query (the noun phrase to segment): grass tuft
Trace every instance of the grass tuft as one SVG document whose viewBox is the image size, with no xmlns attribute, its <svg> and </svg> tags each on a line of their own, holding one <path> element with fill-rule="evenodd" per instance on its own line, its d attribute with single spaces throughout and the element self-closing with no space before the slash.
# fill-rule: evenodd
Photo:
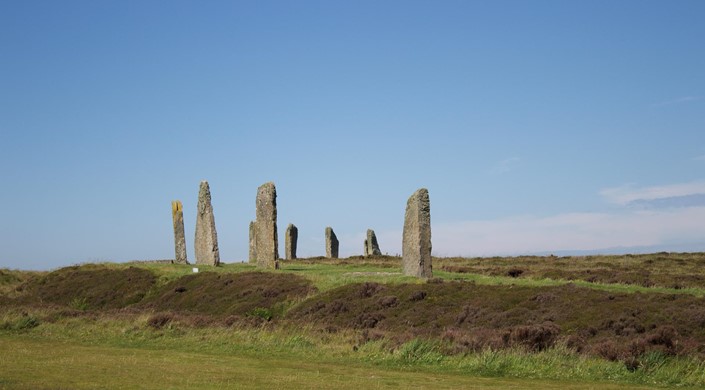
<svg viewBox="0 0 705 390">
<path fill-rule="evenodd" d="M 250 316 L 260 318 L 266 321 L 270 321 L 273 317 L 272 310 L 268 308 L 261 307 L 257 307 L 247 312 L 247 315 Z"/>
</svg>

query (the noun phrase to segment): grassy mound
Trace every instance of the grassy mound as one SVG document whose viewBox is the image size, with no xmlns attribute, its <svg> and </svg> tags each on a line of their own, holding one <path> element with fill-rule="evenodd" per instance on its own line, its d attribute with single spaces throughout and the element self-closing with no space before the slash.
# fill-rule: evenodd
<svg viewBox="0 0 705 390">
<path fill-rule="evenodd" d="M 301 299 L 316 291 L 310 281 L 297 275 L 276 273 L 250 272 L 225 274 L 213 272 L 205 272 L 184 276 L 160 288 L 139 306 L 159 311 L 186 312 L 218 316 L 241 315 L 253 314 L 268 319 L 277 314 L 277 305 L 281 306 L 289 302 Z"/>
<path fill-rule="evenodd" d="M 614 360 L 626 360 L 653 350 L 668 355 L 701 354 L 705 340 L 705 307 L 703 299 L 686 295 L 648 294 L 618 294 L 570 285 L 551 287 L 483 286 L 464 282 L 440 282 L 433 280 L 426 284 L 394 284 L 360 283 L 344 286 L 316 296 L 292 309 L 287 315 L 291 320 L 303 323 L 311 323 L 329 331 L 340 329 L 360 329 L 365 339 L 391 338 L 403 343 L 418 337 L 445 340 L 453 353 L 477 352 L 488 347 L 494 349 L 521 347 L 535 351 L 542 350 L 561 341 L 580 351 Z"/>
<path fill-rule="evenodd" d="M 0 286 L 15 284 L 21 281 L 22 279 L 21 277 L 22 273 L 17 271 L 13 271 L 6 269 L 0 269 Z"/>
<path fill-rule="evenodd" d="M 93 342 L 170 350 L 188 342 L 193 350 L 208 349 L 228 354 L 242 342 L 247 353 L 262 350 L 290 353 L 298 359 L 314 356 L 345 357 L 347 362 L 367 361 L 393 365 L 424 364 L 434 368 L 471 367 L 480 375 L 518 375 L 534 378 L 538 369 L 548 378 L 582 377 L 664 384 L 701 384 L 705 367 L 705 288 L 678 288 L 670 282 L 698 285 L 705 254 L 654 254 L 639 256 L 561 258 L 539 257 L 476 259 L 433 259 L 437 278 L 426 282 L 400 274 L 400 258 L 387 256 L 330 260 L 317 258 L 283 261 L 279 272 L 259 271 L 251 264 L 228 264 L 193 275 L 190 266 L 152 262 L 146 263 L 88 265 L 65 268 L 49 273 L 0 271 L 0 334 L 10 337 L 85 341 L 90 334 Z M 619 276 L 618 284 L 598 284 L 589 282 Z M 586 279 L 588 275 L 602 275 L 594 280 L 569 283 L 564 278 Z M 564 376 L 564 366 L 573 371 Z M 625 277 L 631 271 L 631 284 Z"/>
<path fill-rule="evenodd" d="M 4 269 L 0 269 L 0 305 L 4 303 L 10 302 L 16 297 L 23 294 L 22 293 L 28 281 L 42 277 L 46 273 L 33 271 L 34 272 L 23 271 Z"/>
<path fill-rule="evenodd" d="M 670 253 L 662 252 L 653 254 L 606 256 L 597 255 L 580 257 L 532 256 L 484 258 L 444 258 L 434 262 L 435 269 L 453 273 L 465 273 L 539 279 L 581 280 L 594 283 L 615 283 L 651 287 L 661 287 L 677 289 L 688 288 L 705 288 L 705 253 Z"/>
<path fill-rule="evenodd" d="M 90 265 L 63 268 L 48 274 L 44 277 L 29 282 L 28 290 L 30 294 L 27 298 L 35 297 L 41 302 L 63 305 L 82 310 L 122 308 L 140 301 L 154 285 L 156 281 L 156 277 L 151 271 L 135 267 L 117 269 Z"/>
</svg>

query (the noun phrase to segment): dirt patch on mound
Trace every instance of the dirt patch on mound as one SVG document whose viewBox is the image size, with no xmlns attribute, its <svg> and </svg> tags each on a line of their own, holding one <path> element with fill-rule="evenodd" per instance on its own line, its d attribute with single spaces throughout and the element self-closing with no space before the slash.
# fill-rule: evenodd
<svg viewBox="0 0 705 390">
<path fill-rule="evenodd" d="M 530 350 L 542 350 L 561 340 L 577 350 L 600 356 L 614 355 L 621 359 L 628 355 L 654 350 L 669 354 L 689 354 L 705 352 L 705 299 L 686 295 L 646 294 L 617 294 L 569 285 L 553 287 L 483 286 L 462 282 L 386 285 L 374 283 L 352 284 L 335 289 L 310 299 L 290 311 L 287 315 L 292 321 L 316 325 L 328 331 L 340 329 L 359 329 L 365 338 L 374 339 L 384 337 L 404 342 L 417 337 L 444 339 L 455 353 L 492 348 L 523 347 Z"/>
<path fill-rule="evenodd" d="M 59 269 L 38 280 L 30 281 L 28 288 L 29 294 L 28 298 L 34 298 L 42 302 L 68 306 L 82 310 L 122 308 L 140 301 L 154 285 L 156 281 L 155 275 L 150 271 L 135 267 L 131 267 L 124 269 L 113 269 L 97 266 L 76 266 Z"/>
<path fill-rule="evenodd" d="M 251 315 L 267 319 L 277 315 L 275 306 L 289 301 L 303 298 L 316 291 L 315 287 L 306 279 L 296 275 L 276 273 L 253 272 L 230 274 L 225 274 L 210 272 L 204 272 L 185 276 L 162 287 L 143 302 L 140 306 L 158 311 L 187 312 L 219 316 L 242 315 Z"/>
<path fill-rule="evenodd" d="M 397 276 L 403 274 L 400 272 L 347 272 L 349 273 L 344 273 L 343 276 L 361 277 L 366 276 Z"/>
<path fill-rule="evenodd" d="M 341 265 L 350 265 L 369 266 L 389 268 L 399 268 L 403 264 L 400 256 L 376 255 L 367 257 L 361 256 L 352 256 L 345 258 L 337 258 L 333 259 L 324 257 L 323 256 L 306 258 L 299 258 L 292 260 L 286 260 L 286 263 L 293 264 L 318 264 Z"/>
</svg>

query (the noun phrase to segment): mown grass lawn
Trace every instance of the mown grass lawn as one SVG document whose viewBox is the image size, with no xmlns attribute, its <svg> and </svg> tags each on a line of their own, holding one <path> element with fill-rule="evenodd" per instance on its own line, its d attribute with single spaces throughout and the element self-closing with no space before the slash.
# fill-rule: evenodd
<svg viewBox="0 0 705 390">
<path fill-rule="evenodd" d="M 457 373 L 402 369 L 317 360 L 292 354 L 276 354 L 268 355 L 261 353 L 214 354 L 143 348 L 123 348 L 112 346 L 89 346 L 53 340 L 38 340 L 20 336 L 10 337 L 3 335 L 0 339 L 0 349 L 4 352 L 0 363 L 0 388 L 17 389 L 126 389 L 133 388 L 156 389 L 172 388 L 185 389 L 261 389 L 265 388 L 288 389 L 374 389 L 378 388 L 459 389 L 642 389 L 648 387 L 601 383 L 573 383 L 569 382 L 505 378 L 485 378 Z"/>
</svg>

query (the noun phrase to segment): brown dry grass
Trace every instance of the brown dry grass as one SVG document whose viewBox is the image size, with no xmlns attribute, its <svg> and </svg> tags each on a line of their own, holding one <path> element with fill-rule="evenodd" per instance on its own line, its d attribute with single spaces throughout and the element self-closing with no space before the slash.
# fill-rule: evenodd
<svg viewBox="0 0 705 390">
<path fill-rule="evenodd" d="M 157 275 L 161 268 L 144 268 L 132 265 L 121 266 L 89 265 L 70 267 L 45 274 L 2 273 L 4 289 L 13 293 L 0 294 L 0 310 L 21 313 L 37 307 L 42 318 L 12 317 L 4 328 L 15 329 L 27 321 L 50 322 L 69 317 L 97 318 L 102 316 L 149 315 L 148 326 L 158 329 L 168 326 L 204 327 L 217 326 L 312 326 L 322 333 L 358 332 L 358 346 L 372 340 L 382 340 L 392 350 L 411 340 L 420 338 L 440 342 L 446 354 L 459 354 L 481 350 L 522 348 L 531 351 L 540 351 L 559 343 L 586 354 L 633 364 L 639 357 L 651 352 L 672 355 L 705 356 L 705 298 L 684 294 L 647 293 L 619 293 L 568 284 L 559 286 L 482 285 L 466 282 L 432 279 L 426 283 L 410 282 L 401 275 L 388 284 L 370 282 L 352 283 L 320 292 L 310 279 L 325 271 L 320 265 L 341 266 L 342 276 L 346 269 L 355 270 L 362 280 L 369 274 L 390 274 L 398 268 L 400 258 L 380 256 L 374 258 L 322 259 L 295 260 L 286 266 L 297 267 L 295 272 L 250 272 L 246 270 L 209 272 L 176 276 L 161 283 Z M 572 258 L 536 257 L 473 259 L 435 259 L 434 267 L 452 273 L 475 273 L 525 279 L 561 278 L 638 284 L 642 286 L 687 286 L 703 288 L 699 281 L 705 273 L 698 269 L 705 261 L 704 254 L 659 254 L 652 255 Z M 605 279 L 585 279 L 584 275 L 602 275 Z M 318 273 L 306 274 L 309 267 Z"/>
<path fill-rule="evenodd" d="M 246 315 L 256 309 L 270 309 L 274 315 L 275 306 L 302 299 L 316 291 L 309 280 L 297 275 L 276 273 L 253 272 L 230 274 L 205 272 L 196 274 L 184 276 L 161 287 L 136 307 L 153 310 L 195 313 L 216 316 Z"/>
<path fill-rule="evenodd" d="M 560 257 L 552 256 L 534 256 L 475 258 L 434 258 L 434 269 L 458 273 L 470 273 L 494 276 L 507 276 L 523 278 L 577 280 L 599 283 L 619 283 L 650 287 L 654 286 L 679 289 L 688 287 L 705 288 L 705 253 L 662 253 L 635 255 L 589 256 Z"/>
<path fill-rule="evenodd" d="M 569 285 L 554 287 L 484 286 L 464 282 L 385 285 L 374 283 L 364 283 L 348 285 L 313 297 L 289 311 L 288 318 L 295 322 L 315 324 L 323 331 L 333 332 L 344 329 L 363 330 L 361 342 L 383 338 L 389 340 L 391 348 L 416 338 L 441 339 L 449 343 L 448 353 L 474 352 L 487 348 L 498 349 L 522 347 L 535 352 L 563 341 L 574 349 L 610 359 L 625 359 L 640 356 L 649 351 L 658 351 L 667 355 L 702 355 L 705 351 L 705 299 L 686 295 L 612 293 Z"/>
</svg>

